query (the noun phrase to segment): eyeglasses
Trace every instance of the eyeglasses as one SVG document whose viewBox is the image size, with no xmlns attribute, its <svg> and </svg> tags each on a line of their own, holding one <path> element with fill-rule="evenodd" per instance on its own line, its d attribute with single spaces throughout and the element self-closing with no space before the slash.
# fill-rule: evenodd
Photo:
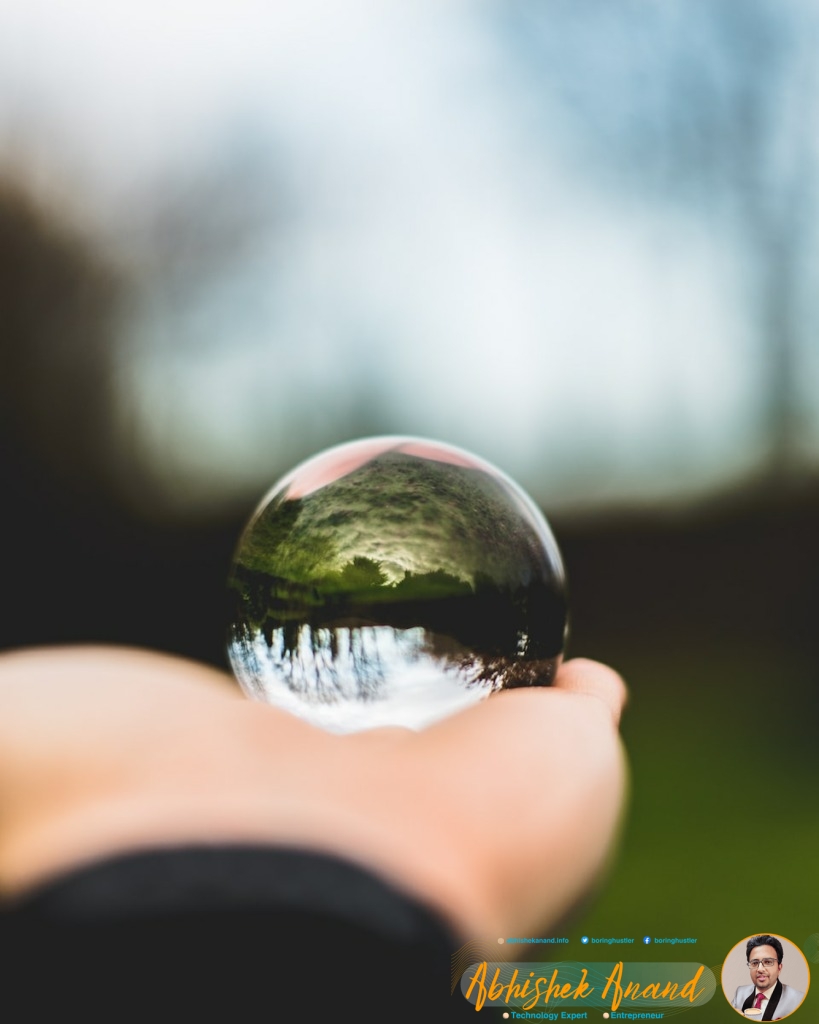
<svg viewBox="0 0 819 1024">
<path fill-rule="evenodd" d="M 767 958 L 762 960 L 752 960 L 748 962 L 748 966 L 753 969 L 757 968 L 761 965 L 767 968 L 771 968 L 779 962 L 775 959 Z"/>
</svg>

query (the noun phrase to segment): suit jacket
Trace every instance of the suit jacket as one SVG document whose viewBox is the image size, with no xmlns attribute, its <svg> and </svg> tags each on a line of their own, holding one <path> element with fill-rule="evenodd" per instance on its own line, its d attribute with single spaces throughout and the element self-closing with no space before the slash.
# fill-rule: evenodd
<svg viewBox="0 0 819 1024">
<path fill-rule="evenodd" d="M 793 1012 L 800 1005 L 804 998 L 803 993 L 778 981 L 771 994 L 764 1016 L 755 1018 L 759 1020 L 777 1020 Z M 741 1012 L 748 1006 L 752 1006 L 754 1002 L 755 986 L 752 984 L 737 988 L 732 1004 L 735 1008 Z"/>
</svg>

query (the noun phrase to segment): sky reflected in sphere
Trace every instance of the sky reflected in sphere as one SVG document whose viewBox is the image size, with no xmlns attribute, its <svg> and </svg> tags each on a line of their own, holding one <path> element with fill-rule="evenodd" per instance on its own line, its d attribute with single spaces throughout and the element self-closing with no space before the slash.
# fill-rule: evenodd
<svg viewBox="0 0 819 1024">
<path fill-rule="evenodd" d="M 417 438 L 381 437 L 335 446 L 300 465 L 273 487 L 245 529 L 237 548 L 229 581 L 231 608 L 228 644 L 231 665 L 247 695 L 278 705 L 322 727 L 341 732 L 382 725 L 421 727 L 507 687 L 551 684 L 564 647 L 567 618 L 564 571 L 556 541 L 540 510 L 518 486 L 498 469 L 461 449 Z"/>
</svg>

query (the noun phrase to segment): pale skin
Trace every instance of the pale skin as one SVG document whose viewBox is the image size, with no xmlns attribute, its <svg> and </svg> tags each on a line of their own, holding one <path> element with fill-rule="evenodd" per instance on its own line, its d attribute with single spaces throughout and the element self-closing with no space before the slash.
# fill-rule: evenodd
<svg viewBox="0 0 819 1024">
<path fill-rule="evenodd" d="M 76 647 L 30 649 L 0 654 L 0 898 L 11 898 L 73 867 L 116 852 L 192 843 L 269 843 L 336 853 L 365 867 L 436 909 L 463 940 L 538 933 L 563 916 L 602 877 L 616 840 L 626 793 L 625 762 L 617 728 L 625 697 L 624 682 L 611 668 L 582 658 L 563 663 L 553 687 L 506 691 L 417 733 L 394 727 L 337 737 L 280 710 L 245 698 L 227 675 L 192 661 L 130 648 Z"/>
</svg>

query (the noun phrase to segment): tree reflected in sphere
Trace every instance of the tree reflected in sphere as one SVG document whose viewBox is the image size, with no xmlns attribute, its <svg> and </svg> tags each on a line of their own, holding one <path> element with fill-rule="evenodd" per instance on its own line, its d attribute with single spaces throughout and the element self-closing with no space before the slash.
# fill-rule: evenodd
<svg viewBox="0 0 819 1024">
<path fill-rule="evenodd" d="M 558 545 L 542 513 L 522 489 L 494 466 L 462 450 L 438 442 L 408 437 L 382 437 L 354 441 L 324 451 L 295 468 L 271 489 L 245 528 L 236 550 L 229 579 L 230 616 L 228 647 L 231 665 L 244 692 L 338 733 L 389 724 L 420 728 L 504 688 L 551 684 L 562 655 L 567 627 L 565 576 Z"/>
</svg>

